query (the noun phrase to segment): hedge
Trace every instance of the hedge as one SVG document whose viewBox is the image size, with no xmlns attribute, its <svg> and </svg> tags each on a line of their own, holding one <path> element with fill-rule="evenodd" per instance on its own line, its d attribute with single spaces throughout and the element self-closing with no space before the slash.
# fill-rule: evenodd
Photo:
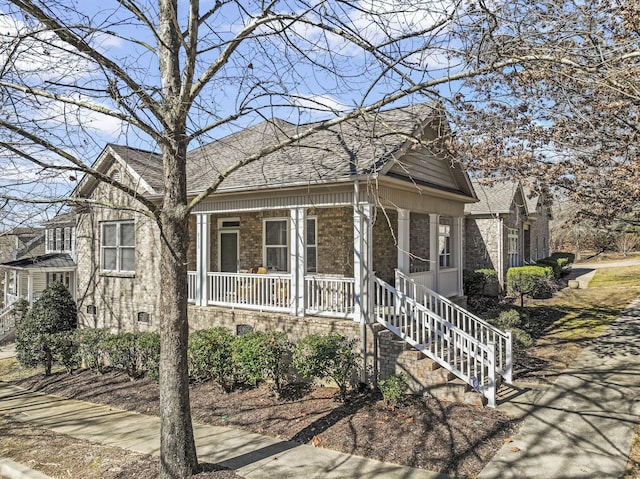
<svg viewBox="0 0 640 479">
<path fill-rule="evenodd" d="M 530 265 L 528 266 L 514 267 L 507 269 L 507 294 L 514 296 L 519 295 L 521 306 L 523 306 L 524 300 L 524 296 L 537 297 L 547 294 L 551 291 L 551 282 L 553 278 L 553 270 L 551 267 L 538 265 Z"/>
</svg>

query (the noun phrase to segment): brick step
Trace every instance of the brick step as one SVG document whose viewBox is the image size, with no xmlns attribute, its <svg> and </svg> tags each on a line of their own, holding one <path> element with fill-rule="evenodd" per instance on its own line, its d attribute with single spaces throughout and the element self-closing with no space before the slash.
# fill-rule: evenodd
<svg viewBox="0 0 640 479">
<path fill-rule="evenodd" d="M 458 402 L 466 404 L 481 405 L 485 404 L 485 399 L 483 395 L 475 391 L 467 384 L 463 381 L 457 378 L 446 383 L 427 386 L 424 393 L 425 396 L 432 396 L 438 399 L 453 402 Z"/>
</svg>

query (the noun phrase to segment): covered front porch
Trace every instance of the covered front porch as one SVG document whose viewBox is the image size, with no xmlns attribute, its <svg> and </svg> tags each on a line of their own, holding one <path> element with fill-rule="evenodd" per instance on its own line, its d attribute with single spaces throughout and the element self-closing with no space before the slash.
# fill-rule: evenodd
<svg viewBox="0 0 640 479">
<path fill-rule="evenodd" d="M 457 203 L 440 198 L 422 195 L 418 202 L 413 193 L 397 194 L 393 205 L 371 200 L 352 185 L 330 193 L 298 195 L 293 190 L 289 196 L 271 197 L 266 193 L 260 202 L 244 197 L 229 201 L 212 201 L 201 205 L 194 215 L 191 226 L 190 264 L 196 267 L 188 272 L 188 301 L 199 307 L 213 306 L 289 314 L 293 316 L 323 316 L 371 323 L 370 313 L 376 301 L 374 283 L 375 277 L 394 285 L 396 270 L 408 275 L 415 281 L 447 297 L 462 296 L 462 210 Z"/>
</svg>

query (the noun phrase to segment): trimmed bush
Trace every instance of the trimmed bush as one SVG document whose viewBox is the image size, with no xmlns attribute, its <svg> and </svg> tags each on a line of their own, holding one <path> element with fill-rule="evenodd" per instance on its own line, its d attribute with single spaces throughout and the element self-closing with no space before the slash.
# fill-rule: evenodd
<svg viewBox="0 0 640 479">
<path fill-rule="evenodd" d="M 245 380 L 254 385 L 263 380 L 273 380 L 277 395 L 281 394 L 283 382 L 290 371 L 292 346 L 284 332 L 271 332 L 252 332 L 235 338 L 232 344 L 233 359 L 238 368 L 240 374 Z"/>
<path fill-rule="evenodd" d="M 341 400 L 346 402 L 348 389 L 358 366 L 359 355 L 354 349 L 355 341 L 335 333 L 330 333 L 325 335 L 313 334 L 302 339 L 295 348 L 293 354 L 293 365 L 304 378 L 321 380 L 327 378 L 332 379 L 338 387 Z"/>
<path fill-rule="evenodd" d="M 54 282 L 44 290 L 42 294 L 33 304 L 26 314 L 18 323 L 16 327 L 16 352 L 19 363 L 24 367 L 34 367 L 38 365 L 44 365 L 46 375 L 50 375 L 54 357 L 54 349 L 58 342 L 51 336 L 57 333 L 74 330 L 77 325 L 77 311 L 75 302 L 67 288 L 61 282 Z"/>
<path fill-rule="evenodd" d="M 552 291 L 552 285 L 553 271 L 551 267 L 541 266 L 522 266 L 507 269 L 507 294 L 520 297 L 520 305 L 523 306 L 524 300 L 524 296 L 539 297 L 548 294 Z"/>
<path fill-rule="evenodd" d="M 566 259 L 567 263 L 567 265 L 569 264 L 573 264 L 575 260 L 575 255 L 574 253 L 566 252 L 553 252 L 550 257 L 556 259 Z"/>
<path fill-rule="evenodd" d="M 497 271 L 492 269 L 480 269 L 476 270 L 463 270 L 463 287 L 466 296 L 481 296 L 498 297 L 500 290 Z"/>
<path fill-rule="evenodd" d="M 553 277 L 557 279 L 559 278 L 562 272 L 562 266 L 559 264 L 557 259 L 551 258 L 545 258 L 537 261 L 536 264 L 540 266 L 546 267 L 550 267 L 552 269 Z"/>
<path fill-rule="evenodd" d="M 148 377 L 157 381 L 159 377 L 160 349 L 160 337 L 158 332 L 137 332 L 136 335 L 136 342 L 138 357 L 138 369 Z"/>
<path fill-rule="evenodd" d="M 104 340 L 108 337 L 108 331 L 104 329 L 86 328 L 74 330 L 74 340 L 77 346 L 77 354 L 79 362 L 85 367 L 94 371 L 102 372 L 105 364 Z"/>
<path fill-rule="evenodd" d="M 49 336 L 50 345 L 54 362 L 63 366 L 68 374 L 79 367 L 80 362 L 78 354 L 78 345 L 74 339 L 74 331 L 66 331 L 64 332 L 56 333 Z"/>
<path fill-rule="evenodd" d="M 529 347 L 533 344 L 533 340 L 529 333 L 526 332 L 524 328 L 528 327 L 528 317 L 515 309 L 508 309 L 500 311 L 496 310 L 497 316 L 488 319 L 489 323 L 504 331 L 512 331 L 513 347 L 514 352 L 519 352 Z"/>
<path fill-rule="evenodd" d="M 194 381 L 204 381 L 213 380 L 220 385 L 225 392 L 230 392 L 233 388 L 235 381 L 235 368 L 233 360 L 232 345 L 235 337 L 227 328 L 221 327 L 200 330 L 190 333 L 188 347 L 189 374 Z"/>
<path fill-rule="evenodd" d="M 385 406 L 393 410 L 400 405 L 406 400 L 408 388 L 407 376 L 403 373 L 396 375 L 394 375 L 385 380 L 378 381 L 378 387 L 382 395 Z"/>
</svg>

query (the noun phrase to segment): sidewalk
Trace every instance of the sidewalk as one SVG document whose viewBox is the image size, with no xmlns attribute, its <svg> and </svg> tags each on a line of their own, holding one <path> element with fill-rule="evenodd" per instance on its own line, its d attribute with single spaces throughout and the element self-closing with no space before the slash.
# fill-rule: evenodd
<svg viewBox="0 0 640 479">
<path fill-rule="evenodd" d="M 276 479 L 298 478 L 339 479 L 356 478 L 379 479 L 449 479 L 450 476 L 345 454 L 330 450 L 276 439 L 244 431 L 224 427 L 195 425 L 194 429 L 200 462 L 216 463 L 230 468 L 247 479 Z M 159 454 L 159 420 L 155 417 L 112 409 L 108 407 L 80 401 L 68 400 L 54 396 L 31 392 L 6 383 L 0 383 L 0 414 L 8 414 L 35 425 L 42 426 L 54 431 L 94 442 L 116 446 L 147 454 Z"/>
<path fill-rule="evenodd" d="M 546 391 L 530 402 L 523 400 L 510 404 L 511 408 L 520 408 L 526 419 L 511 443 L 505 444 L 479 476 L 479 479 L 508 478 L 528 479 L 533 478 L 558 479 L 593 478 L 619 478 L 623 475 L 640 413 L 640 297 L 626 308 L 620 316 L 590 347 L 586 348 Z"/>
</svg>

